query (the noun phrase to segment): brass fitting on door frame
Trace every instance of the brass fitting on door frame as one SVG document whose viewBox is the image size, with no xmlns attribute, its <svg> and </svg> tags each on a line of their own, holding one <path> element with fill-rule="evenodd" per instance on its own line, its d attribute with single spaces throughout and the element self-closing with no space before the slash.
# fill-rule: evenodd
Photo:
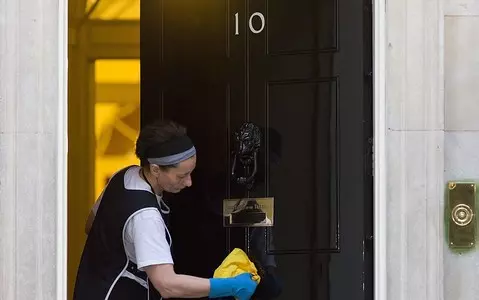
<svg viewBox="0 0 479 300">
<path fill-rule="evenodd" d="M 446 214 L 448 242 L 450 248 L 459 249 L 469 249 L 474 247 L 476 242 L 476 184 L 472 182 L 449 182 L 448 184 L 447 193 Z"/>
</svg>

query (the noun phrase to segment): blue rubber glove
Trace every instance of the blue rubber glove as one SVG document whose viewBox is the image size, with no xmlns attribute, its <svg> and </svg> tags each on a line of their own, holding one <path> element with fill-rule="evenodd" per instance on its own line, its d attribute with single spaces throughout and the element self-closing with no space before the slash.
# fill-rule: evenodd
<svg viewBox="0 0 479 300">
<path fill-rule="evenodd" d="M 216 298 L 232 296 L 239 300 L 249 300 L 255 291 L 258 284 L 252 279 L 252 275 L 249 273 L 244 273 L 237 276 L 230 278 L 210 278 L 210 287 L 209 298 Z"/>
</svg>

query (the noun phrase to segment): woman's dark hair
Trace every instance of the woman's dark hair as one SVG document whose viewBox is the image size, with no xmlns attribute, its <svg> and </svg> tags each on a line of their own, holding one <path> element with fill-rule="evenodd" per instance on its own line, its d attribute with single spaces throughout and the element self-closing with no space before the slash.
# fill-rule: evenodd
<svg viewBox="0 0 479 300">
<path fill-rule="evenodd" d="M 135 153 L 139 160 L 140 159 L 141 166 L 147 166 L 149 163 L 147 159 L 147 152 L 150 147 L 154 145 L 160 144 L 168 141 L 174 138 L 179 137 L 186 135 L 186 128 L 179 124 L 169 120 L 158 120 L 151 124 L 146 126 L 140 130 L 140 134 L 136 142 L 136 148 Z M 175 167 L 174 165 L 170 166 L 160 166 L 160 168 L 165 169 Z"/>
</svg>

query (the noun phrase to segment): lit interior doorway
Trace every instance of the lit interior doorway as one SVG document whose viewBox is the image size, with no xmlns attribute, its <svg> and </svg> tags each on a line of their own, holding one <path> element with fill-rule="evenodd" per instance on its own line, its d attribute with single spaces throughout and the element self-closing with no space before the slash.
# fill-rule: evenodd
<svg viewBox="0 0 479 300">
<path fill-rule="evenodd" d="M 68 286 L 68 299 L 71 299 L 78 266 L 86 237 L 84 228 L 91 207 L 103 188 L 109 177 L 121 166 L 138 163 L 134 155 L 134 142 L 139 129 L 140 65 L 139 61 L 140 49 L 139 0 L 69 0 L 69 29 L 68 128 Z"/>
<path fill-rule="evenodd" d="M 95 150 L 95 199 L 97 199 L 110 177 L 118 170 L 127 165 L 140 164 L 134 153 L 135 142 L 138 135 L 140 123 L 140 75 L 139 60 L 96 60 L 95 65 L 95 138 L 96 143 Z"/>
</svg>

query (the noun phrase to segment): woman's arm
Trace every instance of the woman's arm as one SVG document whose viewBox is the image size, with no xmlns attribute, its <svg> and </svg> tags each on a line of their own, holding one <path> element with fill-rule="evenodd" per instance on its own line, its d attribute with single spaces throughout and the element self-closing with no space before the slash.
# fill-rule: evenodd
<svg viewBox="0 0 479 300">
<path fill-rule="evenodd" d="M 150 281 L 163 298 L 199 298 L 204 297 L 215 298 L 231 296 L 235 296 L 238 300 L 249 300 L 256 288 L 257 284 L 252 278 L 251 274 L 245 273 L 235 277 L 229 278 L 212 278 L 208 279 L 184 275 L 176 274 L 173 267 L 173 261 L 168 240 L 171 238 L 160 213 L 157 209 L 145 209 L 134 215 L 126 224 L 125 239 L 125 249 L 129 248 L 129 245 L 133 245 L 134 249 L 136 262 L 138 269 L 146 272 Z"/>
<path fill-rule="evenodd" d="M 161 265 L 154 265 L 146 267 L 145 270 L 151 282 L 164 298 L 195 298 L 208 297 L 210 290 L 210 283 L 209 279 L 177 274 L 174 271 L 173 265 L 169 264 L 163 264 Z"/>
<path fill-rule="evenodd" d="M 257 284 L 252 278 L 252 274 L 244 273 L 235 277 L 227 278 L 213 278 L 207 279 L 185 275 L 175 274 L 172 264 L 163 264 L 159 265 L 152 265 L 145 268 L 148 278 L 159 292 L 163 298 L 198 298 L 203 297 L 216 298 L 232 296 L 239 300 L 249 300 L 256 289 Z"/>
</svg>

